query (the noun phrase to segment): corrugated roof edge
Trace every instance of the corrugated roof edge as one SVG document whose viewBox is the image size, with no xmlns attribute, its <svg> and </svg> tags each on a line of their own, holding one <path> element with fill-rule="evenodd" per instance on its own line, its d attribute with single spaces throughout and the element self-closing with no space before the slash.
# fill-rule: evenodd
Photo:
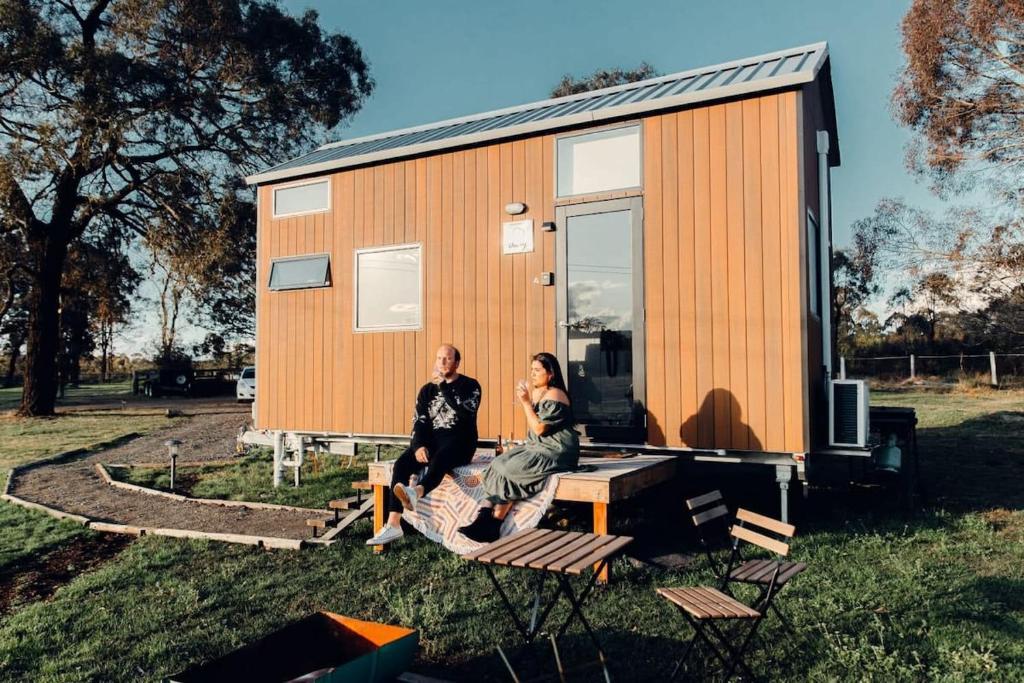
<svg viewBox="0 0 1024 683">
<path fill-rule="evenodd" d="M 548 130 L 572 127 L 582 124 L 706 101 L 710 101 L 808 83 L 814 81 L 829 55 L 826 41 L 713 65 L 709 65 L 647 80 L 471 115 L 327 144 L 314 151 L 343 147 L 462 124 L 581 100 L 601 97 L 612 93 L 641 88 L 660 83 L 687 78 L 793 55 L 802 51 L 818 53 L 812 63 L 797 71 L 788 74 L 687 92 L 668 97 L 649 99 L 550 119 L 546 119 L 418 144 L 406 145 L 354 156 L 332 159 L 323 162 L 274 170 L 281 166 L 292 163 L 294 159 L 245 178 L 249 185 L 268 183 L 401 157 L 413 156 L 452 147 L 458 147 Z"/>
</svg>

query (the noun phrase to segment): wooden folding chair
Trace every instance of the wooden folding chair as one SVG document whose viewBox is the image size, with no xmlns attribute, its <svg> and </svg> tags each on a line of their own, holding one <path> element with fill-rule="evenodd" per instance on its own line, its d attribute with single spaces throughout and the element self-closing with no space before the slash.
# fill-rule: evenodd
<svg viewBox="0 0 1024 683">
<path fill-rule="evenodd" d="M 756 677 L 743 660 L 743 656 L 764 617 L 772 606 L 780 587 L 779 580 L 787 563 L 781 558 L 788 554 L 790 544 L 744 525 L 749 524 L 789 540 L 795 532 L 794 526 L 742 509 L 737 512 L 738 521 L 729 532 L 733 540 L 733 549 L 720 587 L 658 588 L 657 593 L 675 605 L 694 628 L 694 633 L 683 655 L 674 667 L 670 680 L 675 678 L 700 640 L 707 644 L 713 654 L 724 665 L 726 681 L 738 667 L 751 678 Z M 775 554 L 775 559 L 758 561 L 770 563 L 758 566 L 767 568 L 767 581 L 758 597 L 749 606 L 728 593 L 731 575 L 740 551 L 741 542 L 756 545 Z M 735 647 L 727 634 L 715 622 L 737 621 L 748 623 L 745 635 L 740 628 L 735 635 L 742 637 L 739 647 Z"/>
<path fill-rule="evenodd" d="M 728 584 L 733 582 L 756 585 L 764 589 L 771 579 L 774 568 L 774 561 L 761 559 L 744 561 L 737 542 L 731 537 L 728 510 L 719 491 L 715 490 L 687 500 L 686 504 L 697 530 L 699 541 L 705 553 L 709 566 L 719 582 L 719 589 L 729 594 Z M 808 567 L 804 562 L 782 562 L 776 585 L 781 589 L 794 577 L 803 572 Z M 778 524 L 792 530 L 792 526 L 740 508 L 736 517 L 740 525 L 749 522 L 774 530 L 771 526 L 765 526 L 764 522 Z M 794 632 L 793 627 L 778 609 L 773 606 L 773 611 L 788 631 Z M 731 552 L 726 563 L 714 552 L 731 546 Z"/>
</svg>

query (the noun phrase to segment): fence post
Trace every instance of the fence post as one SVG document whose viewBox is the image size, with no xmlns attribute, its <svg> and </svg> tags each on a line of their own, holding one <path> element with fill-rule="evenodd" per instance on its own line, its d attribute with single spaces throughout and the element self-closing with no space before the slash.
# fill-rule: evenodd
<svg viewBox="0 0 1024 683">
<path fill-rule="evenodd" d="M 914 354 L 910 354 L 910 380 L 914 380 L 916 376 L 915 373 L 915 358 Z"/>
<path fill-rule="evenodd" d="M 845 357 L 840 357 L 840 379 L 845 380 L 846 378 L 846 361 Z"/>
<path fill-rule="evenodd" d="M 991 383 L 992 386 L 998 386 L 998 382 L 996 364 L 995 353 L 990 351 L 989 355 L 990 359 Z"/>
</svg>

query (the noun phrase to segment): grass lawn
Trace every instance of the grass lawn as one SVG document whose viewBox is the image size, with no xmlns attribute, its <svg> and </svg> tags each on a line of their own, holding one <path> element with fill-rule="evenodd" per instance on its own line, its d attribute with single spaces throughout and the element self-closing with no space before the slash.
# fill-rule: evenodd
<svg viewBox="0 0 1024 683">
<path fill-rule="evenodd" d="M 128 399 L 131 395 L 131 381 L 126 381 L 103 384 L 84 384 L 80 386 L 68 386 L 64 397 L 57 400 L 57 406 L 68 406 L 83 405 L 103 401 L 109 402 L 119 399 Z M 0 411 L 12 410 L 17 408 L 20 404 L 22 395 L 22 387 L 0 388 Z"/>
<path fill-rule="evenodd" d="M 812 566 L 783 593 L 780 605 L 799 631 L 792 639 L 773 618 L 765 622 L 751 663 L 768 678 L 787 680 L 1024 680 L 1024 464 L 1024 392 L 933 393 L 873 393 L 874 403 L 918 407 L 920 445 L 929 494 L 929 505 L 908 516 L 884 492 L 815 491 L 801 510 L 792 556 Z M 507 680 L 493 647 L 511 636 L 498 600 L 484 572 L 420 537 L 405 538 L 386 556 L 373 556 L 364 546 L 370 523 L 362 522 L 335 547 L 298 552 L 261 550 L 224 544 L 145 537 L 94 570 L 82 573 L 48 599 L 19 605 L 0 619 L 0 679 L 46 681 L 99 680 L 158 680 L 200 661 L 212 658 L 318 609 L 416 627 L 422 634 L 416 672 L 457 680 Z M 711 579 L 703 568 L 675 572 L 619 563 L 613 584 L 597 592 L 585 611 L 609 652 L 613 675 L 620 680 L 659 680 L 690 632 L 669 606 L 653 594 L 658 585 L 698 585 Z M 236 467 L 185 472 L 192 494 L 315 505 L 344 492 L 355 473 L 333 461 L 316 476 L 308 473 L 302 489 L 270 489 L 266 456 L 254 456 Z M 11 547 L 33 542 L 35 550 L 74 542 L 64 525 L 0 502 L 0 575 Z M 561 649 L 570 666 L 587 661 L 590 651 L 576 630 Z M 163 485 L 161 471 L 136 469 L 124 475 L 148 485 Z M 748 506 L 776 515 L 772 495 L 754 496 Z M 666 533 L 689 533 L 682 518 L 666 521 Z M 709 663 L 694 676 L 714 678 L 715 667 Z M 571 680 L 599 680 L 597 669 Z M 525 603 L 528 591 L 522 582 L 516 596 Z M 547 667 L 549 650 L 537 649 Z"/>
</svg>

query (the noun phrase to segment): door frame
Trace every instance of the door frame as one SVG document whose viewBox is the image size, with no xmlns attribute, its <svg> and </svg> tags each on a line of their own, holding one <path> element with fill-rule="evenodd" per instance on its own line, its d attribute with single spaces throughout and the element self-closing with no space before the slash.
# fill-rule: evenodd
<svg viewBox="0 0 1024 683">
<path fill-rule="evenodd" d="M 588 435 L 584 424 L 584 436 L 593 441 L 610 441 L 605 436 L 617 431 L 621 432 L 622 443 L 639 441 L 645 444 L 647 440 L 646 378 L 646 323 L 644 286 L 643 197 L 639 196 L 589 202 L 566 205 L 556 207 L 556 256 L 555 262 L 556 304 L 556 354 L 563 368 L 568 372 L 568 329 L 562 324 L 566 321 L 568 300 L 567 279 L 567 224 L 569 218 L 597 214 L 625 211 L 630 211 L 631 227 L 633 306 L 633 347 L 632 351 L 634 416 L 642 416 L 642 421 L 625 428 L 594 426 L 601 434 Z"/>
</svg>

